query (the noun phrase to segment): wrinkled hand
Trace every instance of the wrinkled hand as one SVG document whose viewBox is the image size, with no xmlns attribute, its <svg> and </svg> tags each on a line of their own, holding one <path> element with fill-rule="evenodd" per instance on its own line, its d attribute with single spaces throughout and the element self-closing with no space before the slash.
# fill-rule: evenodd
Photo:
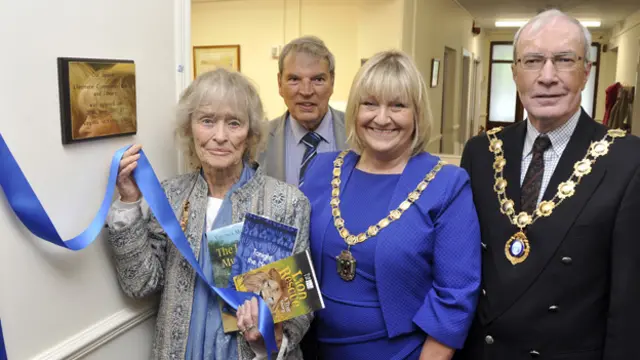
<svg viewBox="0 0 640 360">
<path fill-rule="evenodd" d="M 237 321 L 237 325 L 241 333 L 252 348 L 252 349 L 261 351 L 262 353 L 266 353 L 266 348 L 264 340 L 257 327 L 258 325 L 258 302 L 256 296 L 250 300 L 252 301 L 247 300 L 244 304 L 239 306 L 236 313 Z M 279 348 L 281 344 L 283 335 L 283 330 L 282 323 L 278 323 L 274 325 L 275 332 L 276 344 Z"/>
<path fill-rule="evenodd" d="M 132 146 L 124 152 L 123 156 L 120 162 L 116 183 L 117 188 L 123 202 L 136 202 L 142 197 L 141 193 L 132 175 L 133 170 L 137 167 L 137 162 L 140 157 L 139 151 L 141 150 L 141 145 L 136 144 Z"/>
</svg>

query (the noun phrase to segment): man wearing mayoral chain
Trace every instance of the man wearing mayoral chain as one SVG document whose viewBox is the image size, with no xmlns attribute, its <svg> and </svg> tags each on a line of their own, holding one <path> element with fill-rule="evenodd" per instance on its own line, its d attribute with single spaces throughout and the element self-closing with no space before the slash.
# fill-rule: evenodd
<svg viewBox="0 0 640 360">
<path fill-rule="evenodd" d="M 513 76 L 528 118 L 509 127 L 492 129 L 468 142 L 461 161 L 470 176 L 481 227 L 483 254 L 482 294 L 478 304 L 476 316 L 463 351 L 456 355 L 456 360 L 517 360 L 533 358 L 567 360 L 621 360 L 640 359 L 640 348 L 637 344 L 640 321 L 640 139 L 617 129 L 609 129 L 593 120 L 581 107 L 581 95 L 591 71 L 590 45 L 592 35 L 577 20 L 557 10 L 547 10 L 533 18 L 515 34 Z"/>
</svg>

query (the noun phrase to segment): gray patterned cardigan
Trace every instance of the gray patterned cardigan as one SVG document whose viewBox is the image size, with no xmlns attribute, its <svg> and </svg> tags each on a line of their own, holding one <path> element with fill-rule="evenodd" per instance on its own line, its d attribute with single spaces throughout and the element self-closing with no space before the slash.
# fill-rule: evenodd
<svg viewBox="0 0 640 360">
<path fill-rule="evenodd" d="M 109 240 L 113 248 L 119 282 L 124 292 L 134 298 L 142 298 L 161 291 L 161 297 L 156 326 L 152 355 L 153 359 L 180 360 L 185 358 L 196 273 L 182 256 L 159 225 L 153 215 L 147 218 L 140 216 L 131 224 L 119 230 L 109 223 Z M 296 227 L 299 231 L 294 247 L 294 253 L 302 252 L 309 247 L 309 219 L 310 207 L 307 198 L 295 187 L 264 175 L 263 169 L 258 168 L 253 178 L 231 195 L 233 223 L 242 221 L 246 212 L 262 215 L 282 223 Z M 205 179 L 197 172 L 166 179 L 162 185 L 178 219 L 180 219 L 183 204 L 188 196 L 190 203 L 189 220 L 185 234 L 197 259 L 199 254 L 208 198 L 208 186 Z M 277 358 L 284 360 L 303 359 L 299 344 L 314 315 L 310 314 L 284 322 L 283 327 L 286 338 L 283 342 Z M 238 334 L 238 353 L 241 360 L 254 358 L 254 353 L 242 336 Z"/>
</svg>

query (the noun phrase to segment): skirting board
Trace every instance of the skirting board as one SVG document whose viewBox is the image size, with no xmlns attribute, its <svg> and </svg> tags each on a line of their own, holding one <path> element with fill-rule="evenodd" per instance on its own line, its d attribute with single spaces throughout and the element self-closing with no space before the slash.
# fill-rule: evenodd
<svg viewBox="0 0 640 360">
<path fill-rule="evenodd" d="M 137 309 L 126 308 L 117 312 L 83 331 L 34 357 L 30 360 L 75 360 L 80 359 L 89 353 L 100 347 L 112 339 L 122 334 L 153 316 L 157 310 L 157 305 L 151 304 L 152 305 Z"/>
</svg>

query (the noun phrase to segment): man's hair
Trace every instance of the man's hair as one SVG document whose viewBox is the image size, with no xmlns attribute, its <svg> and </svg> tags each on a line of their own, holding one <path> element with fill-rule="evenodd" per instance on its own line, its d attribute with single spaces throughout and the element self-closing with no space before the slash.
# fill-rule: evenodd
<svg viewBox="0 0 640 360">
<path fill-rule="evenodd" d="M 284 59 L 291 53 L 304 53 L 310 56 L 323 59 L 327 61 L 330 75 L 334 78 L 335 72 L 335 59 L 333 54 L 329 50 L 320 38 L 313 36 L 304 36 L 293 40 L 287 44 L 286 44 L 281 53 L 278 60 L 279 74 L 282 75 L 284 68 Z"/>
<path fill-rule="evenodd" d="M 514 38 L 513 56 L 513 60 L 517 61 L 517 53 L 516 51 L 521 33 L 525 28 L 529 28 L 531 31 L 536 32 L 554 20 L 559 18 L 563 18 L 577 25 L 581 29 L 584 46 L 584 58 L 587 64 L 591 62 L 595 59 L 591 59 L 591 46 L 592 36 L 588 29 L 578 20 L 557 9 L 551 9 L 542 12 L 532 18 L 517 31 Z"/>
</svg>

